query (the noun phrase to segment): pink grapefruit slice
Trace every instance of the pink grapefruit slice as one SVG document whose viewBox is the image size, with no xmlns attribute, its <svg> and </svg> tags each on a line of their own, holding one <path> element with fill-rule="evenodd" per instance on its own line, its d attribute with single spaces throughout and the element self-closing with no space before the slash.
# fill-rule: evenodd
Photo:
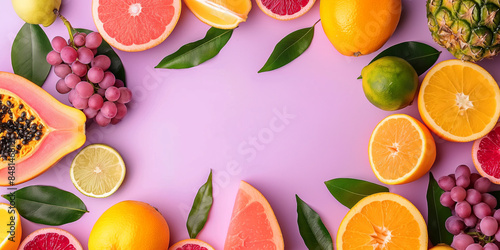
<svg viewBox="0 0 500 250">
<path fill-rule="evenodd" d="M 280 20 L 291 20 L 299 17 L 303 15 L 311 9 L 315 2 L 315 0 L 255 0 L 258 6 L 264 13 L 273 18 Z"/>
<path fill-rule="evenodd" d="M 270 205 L 264 196 L 256 189 L 246 182 L 242 181 L 237 194 L 224 247 L 224 250 L 251 250 L 259 249 L 280 250 L 284 250 L 284 243 L 280 227 L 273 211 Z"/>
<path fill-rule="evenodd" d="M 180 16 L 181 8 L 181 0 L 92 0 L 92 9 L 93 19 L 97 29 L 106 42 L 117 49 L 130 52 L 141 51 L 154 47 L 164 41 L 172 31 L 176 25 Z"/>
<path fill-rule="evenodd" d="M 201 240 L 195 239 L 187 239 L 179 242 L 178 242 L 170 247 L 169 250 L 215 250 L 214 248 L 207 243 Z"/>
<path fill-rule="evenodd" d="M 478 172 L 481 176 L 486 177 L 492 181 L 493 183 L 500 184 L 500 123 L 498 123 L 487 135 L 479 139 L 474 142 L 472 150 L 472 154 L 473 162 Z"/>
<path fill-rule="evenodd" d="M 33 232 L 24 239 L 19 248 L 19 250 L 37 250 L 41 249 L 62 250 L 83 250 L 82 246 L 76 238 L 68 232 L 64 230 L 56 228 L 43 228 Z"/>
</svg>

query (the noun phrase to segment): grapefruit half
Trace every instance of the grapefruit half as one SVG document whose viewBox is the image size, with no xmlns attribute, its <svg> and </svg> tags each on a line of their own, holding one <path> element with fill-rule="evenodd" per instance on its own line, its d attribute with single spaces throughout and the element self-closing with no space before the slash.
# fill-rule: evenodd
<svg viewBox="0 0 500 250">
<path fill-rule="evenodd" d="M 187 239 L 179 242 L 178 242 L 170 247 L 169 250 L 215 250 L 214 248 L 207 243 L 201 240 L 195 239 Z"/>
<path fill-rule="evenodd" d="M 273 18 L 280 20 L 291 20 L 299 17 L 303 15 L 311 9 L 315 2 L 315 0 L 255 0 L 258 6 L 264 13 Z"/>
<path fill-rule="evenodd" d="M 476 140 L 473 145 L 472 154 L 473 162 L 479 174 L 484 177 L 488 178 L 492 182 L 496 184 L 500 184 L 500 123 L 497 123 L 495 127 L 485 136 L 481 138 Z"/>
<path fill-rule="evenodd" d="M 43 228 L 33 232 L 24 239 L 19 248 L 19 250 L 33 250 L 40 249 L 63 250 L 83 250 L 82 246 L 76 238 L 68 232 L 64 230 L 56 228 Z"/>
<path fill-rule="evenodd" d="M 280 227 L 273 211 L 270 205 L 264 196 L 256 189 L 246 182 L 242 181 L 237 194 L 224 247 L 224 250 L 244 250 L 267 249 L 284 250 L 284 243 Z"/>
<path fill-rule="evenodd" d="M 120 50 L 132 52 L 145 50 L 153 47 L 164 41 L 172 31 L 177 23 L 180 16 L 181 8 L 181 0 L 129 0 L 125 1 L 121 0 L 92 0 L 92 11 L 93 19 L 98 31 L 106 41 L 112 46 Z"/>
</svg>

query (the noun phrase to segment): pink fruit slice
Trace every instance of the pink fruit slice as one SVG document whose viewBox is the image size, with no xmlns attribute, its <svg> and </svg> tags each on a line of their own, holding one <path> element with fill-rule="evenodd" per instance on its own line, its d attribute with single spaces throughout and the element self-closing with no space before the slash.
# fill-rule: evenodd
<svg viewBox="0 0 500 250">
<path fill-rule="evenodd" d="M 201 240 L 195 239 L 187 239 L 179 242 L 178 242 L 170 247 L 169 250 L 214 250 L 214 248 L 207 243 Z"/>
<path fill-rule="evenodd" d="M 82 246 L 75 237 L 68 232 L 64 230 L 56 228 L 43 228 L 38 230 L 37 230 L 32 233 L 24 239 L 19 248 L 19 250 L 43 250 L 47 249 L 54 250 L 83 250 Z"/>
<path fill-rule="evenodd" d="M 475 141 L 473 145 L 472 152 L 472 156 L 474 164 L 479 174 L 490 179 L 493 183 L 500 184 L 500 122 L 485 136 Z"/>
</svg>

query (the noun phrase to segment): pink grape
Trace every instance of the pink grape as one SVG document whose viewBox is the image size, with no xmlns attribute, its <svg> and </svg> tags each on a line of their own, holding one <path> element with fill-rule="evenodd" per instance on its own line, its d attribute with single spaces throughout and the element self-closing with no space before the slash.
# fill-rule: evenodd
<svg viewBox="0 0 500 250">
<path fill-rule="evenodd" d="M 97 93 L 103 97 L 105 96 L 105 91 L 107 90 L 100 88 L 97 90 Z"/>
<path fill-rule="evenodd" d="M 477 223 L 478 219 L 477 218 L 474 214 L 471 214 L 471 215 L 463 220 L 467 228 L 468 227 L 474 227 Z"/>
<path fill-rule="evenodd" d="M 457 201 L 455 202 L 463 201 L 466 197 L 466 192 L 464 188 L 459 186 L 456 186 L 452 188 L 451 191 L 450 190 L 452 200 Z"/>
<path fill-rule="evenodd" d="M 498 229 L 498 223 L 496 219 L 491 216 L 486 216 L 481 220 L 480 225 L 481 231 L 484 235 L 489 236 L 494 236 Z"/>
<path fill-rule="evenodd" d="M 73 102 L 78 94 L 77 94 L 75 90 L 72 90 L 69 92 L 68 99 L 71 104 L 73 104 Z"/>
<path fill-rule="evenodd" d="M 68 74 L 65 78 L 64 77 L 65 83 L 68 87 L 72 89 L 76 87 L 76 86 L 81 80 L 82 79 L 78 76 L 72 73 L 70 74 Z"/>
<path fill-rule="evenodd" d="M 500 209 L 498 210 L 497 210 L 493 213 L 493 217 L 500 223 Z"/>
<path fill-rule="evenodd" d="M 102 36 L 97 32 L 92 32 L 87 35 L 86 38 L 85 46 L 90 49 L 96 49 L 101 45 L 102 41 Z"/>
<path fill-rule="evenodd" d="M 466 199 L 471 205 L 475 205 L 481 202 L 482 198 L 481 193 L 478 191 L 474 189 L 468 189 L 467 192 Z"/>
<path fill-rule="evenodd" d="M 117 113 L 117 109 L 116 104 L 110 101 L 105 101 L 107 102 L 104 102 L 102 107 L 100 111 L 100 114 L 101 112 L 103 116 L 110 119 L 115 117 Z"/>
<path fill-rule="evenodd" d="M 479 243 L 475 243 L 473 244 L 469 244 L 471 245 L 467 246 L 465 250 L 483 250 L 483 248 Z"/>
<path fill-rule="evenodd" d="M 65 83 L 65 80 L 63 79 L 59 79 L 56 84 L 56 89 L 59 93 L 64 94 L 69 93 L 67 92 L 71 91 L 71 87 L 70 89 Z"/>
<path fill-rule="evenodd" d="M 111 119 L 109 118 L 104 117 L 102 113 L 102 111 L 99 111 L 96 116 L 95 119 L 96 122 L 99 126 L 104 127 L 108 125 L 111 121 Z"/>
<path fill-rule="evenodd" d="M 56 66 L 54 66 L 54 71 L 56 75 L 60 78 L 64 78 L 69 74 L 72 72 L 70 67 L 66 64 L 60 64 Z"/>
<path fill-rule="evenodd" d="M 124 104 L 120 103 L 115 103 L 117 108 L 117 113 L 115 117 L 113 118 L 116 119 L 123 119 L 127 113 L 128 112 L 127 108 Z"/>
<path fill-rule="evenodd" d="M 478 219 L 482 219 L 487 216 L 491 216 L 492 214 L 491 207 L 490 209 L 489 205 L 483 202 L 480 203 L 473 206 L 473 211 L 476 216 Z"/>
<path fill-rule="evenodd" d="M 464 187 L 462 188 L 467 188 L 469 186 L 470 182 L 470 178 L 464 175 L 460 176 L 456 179 L 456 185 L 459 186 Z"/>
<path fill-rule="evenodd" d="M 455 206 L 456 202 L 452 200 L 450 192 L 444 192 L 440 197 L 440 202 L 443 206 L 447 207 L 452 208 Z"/>
<path fill-rule="evenodd" d="M 120 92 L 120 97 L 117 101 L 117 102 L 125 104 L 131 101 L 132 97 L 132 93 L 129 88 L 123 87 L 121 87 L 119 88 Z"/>
<path fill-rule="evenodd" d="M 453 237 L 453 241 L 451 245 L 451 247 L 455 248 L 457 250 L 465 250 L 467 246 L 474 243 L 474 239 L 471 236 L 464 233 L 459 233 L 461 234 L 456 235 Z"/>
<path fill-rule="evenodd" d="M 62 48 L 63 48 L 68 45 L 65 39 L 59 36 L 57 36 L 53 38 L 51 42 L 52 48 L 57 52 L 61 52 Z"/>
<path fill-rule="evenodd" d="M 460 233 L 461 231 L 465 229 L 465 225 L 463 221 L 458 217 L 456 216 L 451 216 L 450 218 L 449 216 L 445 222 L 445 226 L 448 232 L 449 232 L 454 235 L 456 235 Z"/>
<path fill-rule="evenodd" d="M 73 41 L 75 46 L 77 47 L 81 47 L 85 45 L 85 36 L 80 33 L 76 35 L 75 34 Z"/>
<path fill-rule="evenodd" d="M 99 67 L 105 71 L 108 70 L 111 64 L 111 61 L 109 57 L 105 55 L 97 55 L 91 62 L 91 66 L 94 67 Z"/>
<path fill-rule="evenodd" d="M 75 108 L 80 109 L 82 110 L 87 108 L 88 106 L 88 98 L 84 98 L 78 95 L 78 93 L 73 97 L 73 100 L 72 104 Z M 77 90 L 72 90 L 72 92 L 75 91 Z"/>
<path fill-rule="evenodd" d="M 114 86 L 118 88 L 123 87 L 125 86 L 123 81 L 119 79 L 116 79 L 115 84 Z"/>
<path fill-rule="evenodd" d="M 495 234 L 495 239 L 500 242 L 500 227 Z"/>
<path fill-rule="evenodd" d="M 113 86 L 112 86 L 108 88 L 107 88 L 105 92 L 105 98 L 108 100 L 113 102 L 118 100 L 120 96 L 120 90 L 117 88 Z"/>
<path fill-rule="evenodd" d="M 483 250 L 499 250 L 498 246 L 493 243 L 490 242 L 490 243 L 485 244 L 483 248 Z"/>
<path fill-rule="evenodd" d="M 98 111 L 98 110 L 93 109 L 89 107 L 85 109 L 84 108 L 83 113 L 86 115 L 87 119 L 91 119 L 95 117 L 97 115 Z"/>
<path fill-rule="evenodd" d="M 491 185 L 491 181 L 487 178 L 485 177 L 481 177 L 475 181 L 474 185 L 474 189 L 482 193 L 488 192 L 489 189 Z"/>
<path fill-rule="evenodd" d="M 455 206 L 455 210 L 458 216 L 462 218 L 466 218 L 470 216 L 471 214 L 472 209 L 470 204 L 466 201 L 460 201 L 462 202 L 458 202 Z"/>
<path fill-rule="evenodd" d="M 497 199 L 492 195 L 488 193 L 483 193 L 482 196 L 482 201 L 489 205 L 491 209 L 494 209 L 497 205 Z"/>
<path fill-rule="evenodd" d="M 77 59 L 78 55 L 77 51 L 72 47 L 70 46 L 66 46 L 61 50 L 60 54 L 63 62 L 70 64 L 74 62 Z"/>
<path fill-rule="evenodd" d="M 77 50 L 78 55 L 78 61 L 79 61 L 83 64 L 87 64 L 91 63 L 91 62 L 94 57 L 94 55 L 91 50 L 85 47 L 82 47 Z"/>
<path fill-rule="evenodd" d="M 93 67 L 88 70 L 87 76 L 90 81 L 94 83 L 99 83 L 103 80 L 104 76 L 104 72 L 101 68 L 97 67 Z"/>
<path fill-rule="evenodd" d="M 469 178 L 471 174 L 470 169 L 467 165 L 460 165 L 456 168 L 455 173 L 455 178 L 457 178 L 461 176 L 467 176 L 465 177 Z"/>
<path fill-rule="evenodd" d="M 115 76 L 112 72 L 106 71 L 102 80 L 99 84 L 99 85 L 101 88 L 106 89 L 114 85 L 116 80 Z"/>
<path fill-rule="evenodd" d="M 455 185 L 455 180 L 449 176 L 443 176 L 438 179 L 438 184 L 442 190 L 443 189 L 445 191 L 451 191 L 451 190 Z"/>
<path fill-rule="evenodd" d="M 86 81 L 82 81 L 76 85 L 75 89 L 80 97 L 87 99 L 93 95 L 94 93 L 94 88 L 92 84 Z"/>
<path fill-rule="evenodd" d="M 62 61 L 61 57 L 59 53 L 53 50 L 49 52 L 46 57 L 46 60 L 49 64 L 54 66 L 58 65 L 62 63 Z"/>
<path fill-rule="evenodd" d="M 89 99 L 88 103 L 89 107 L 93 109 L 98 110 L 103 106 L 103 99 L 101 95 L 97 94 L 93 94 Z"/>
<path fill-rule="evenodd" d="M 111 124 L 115 125 L 121 121 L 121 119 L 113 118 L 111 120 Z"/>
<path fill-rule="evenodd" d="M 91 49 L 92 52 L 94 56 L 97 54 L 97 49 Z"/>
<path fill-rule="evenodd" d="M 475 181 L 481 177 L 478 173 L 471 173 L 470 179 L 470 183 L 469 188 L 473 188 L 474 186 Z"/>
<path fill-rule="evenodd" d="M 80 77 L 84 77 L 87 73 L 87 66 L 78 61 L 76 61 L 71 64 L 71 68 L 74 74 L 75 74 Z"/>
</svg>

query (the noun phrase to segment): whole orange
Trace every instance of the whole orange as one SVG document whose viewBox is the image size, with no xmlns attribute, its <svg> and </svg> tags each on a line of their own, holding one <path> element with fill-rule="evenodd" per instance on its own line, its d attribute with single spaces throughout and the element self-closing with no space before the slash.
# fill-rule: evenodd
<svg viewBox="0 0 500 250">
<path fill-rule="evenodd" d="M 320 15 L 323 28 L 330 41 L 341 54 L 349 56 L 357 56 L 369 54 L 381 48 L 392 35 L 396 28 L 401 15 L 401 0 L 320 0 Z"/>
</svg>

